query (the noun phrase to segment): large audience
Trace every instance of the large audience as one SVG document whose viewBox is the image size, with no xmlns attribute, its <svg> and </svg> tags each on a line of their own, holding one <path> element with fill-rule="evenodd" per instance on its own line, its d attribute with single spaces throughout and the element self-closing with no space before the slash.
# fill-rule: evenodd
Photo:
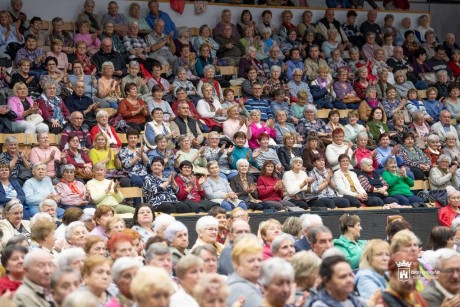
<svg viewBox="0 0 460 307">
<path fill-rule="evenodd" d="M 0 306 L 156 306 L 218 306 L 247 307 L 270 306 L 460 306 L 460 170 L 458 166 L 460 151 L 458 120 L 460 116 L 460 50 L 451 32 L 442 37 L 430 27 L 429 15 L 420 15 L 415 26 L 407 16 L 396 25 L 394 15 L 383 13 L 373 0 L 365 22 L 356 25 L 357 11 L 349 10 L 345 20 L 336 20 L 333 7 L 362 8 L 363 1 L 329 1 L 323 17 L 314 22 L 312 11 L 305 10 L 299 24 L 292 24 L 293 12 L 285 9 L 278 22 L 269 9 L 262 12 L 261 21 L 245 8 L 234 25 L 230 10 L 225 8 L 215 29 L 203 24 L 195 37 L 189 27 L 177 27 L 167 12 L 160 10 L 157 0 L 148 1 L 148 15 L 142 14 L 140 4 L 131 2 L 128 16 L 120 12 L 116 1 L 109 2 L 106 14 L 97 15 L 94 0 L 86 0 L 74 24 L 75 32 L 63 30 L 66 23 L 60 16 L 51 19 L 48 32 L 41 29 L 47 21 L 24 14 L 22 0 L 11 0 L 11 8 L 0 12 L 0 133 L 7 134 L 0 156 L 1 255 L 0 282 Z M 403 216 L 389 216 L 384 239 L 361 240 L 361 219 L 354 213 L 340 215 L 338 226 L 341 236 L 335 239 L 318 214 L 307 213 L 284 220 L 267 219 L 251 230 L 248 212 L 262 211 L 276 217 L 276 212 L 371 207 L 386 209 L 425 207 L 433 198 L 439 208 L 438 221 L 424 246 Z M 200 214 L 194 229 L 189 229 L 174 216 Z M 409 9 L 407 1 L 385 1 L 385 8 Z M 426 190 L 419 194 L 412 187 L 422 180 Z M 270 5 L 295 5 L 290 1 L 266 1 Z M 130 198 L 125 192 L 130 186 L 141 192 Z M 191 231 L 196 231 L 197 242 L 188 242 Z M 377 24 L 377 14 L 385 14 L 383 24 Z"/>
</svg>

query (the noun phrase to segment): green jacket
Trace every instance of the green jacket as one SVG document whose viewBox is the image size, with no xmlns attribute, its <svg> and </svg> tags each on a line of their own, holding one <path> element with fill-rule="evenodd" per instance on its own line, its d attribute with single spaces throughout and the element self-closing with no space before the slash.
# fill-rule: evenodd
<svg viewBox="0 0 460 307">
<path fill-rule="evenodd" d="M 382 174 L 382 178 L 388 183 L 389 187 L 388 192 L 389 196 L 396 195 L 400 195 L 409 196 L 413 195 L 413 194 L 410 189 L 414 184 L 414 180 L 411 178 L 407 176 L 403 178 L 398 175 L 395 175 L 390 172 L 386 170 Z"/>
<path fill-rule="evenodd" d="M 334 246 L 340 249 L 344 254 L 347 260 L 350 264 L 353 270 L 358 268 L 361 256 L 368 241 L 366 240 L 358 240 L 355 242 L 349 240 L 342 234 L 339 239 L 334 239 Z"/>
</svg>

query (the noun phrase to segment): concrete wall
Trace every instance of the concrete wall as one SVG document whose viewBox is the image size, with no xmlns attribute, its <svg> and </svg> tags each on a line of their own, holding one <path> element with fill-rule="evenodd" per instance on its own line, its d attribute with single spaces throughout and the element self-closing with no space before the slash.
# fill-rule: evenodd
<svg viewBox="0 0 460 307">
<path fill-rule="evenodd" d="M 432 25 L 443 39 L 445 33 L 451 32 L 456 33 L 460 40 L 460 29 L 458 19 L 460 11 L 460 6 L 453 4 L 429 4 L 425 2 L 419 2 L 417 3 L 411 3 L 412 12 L 395 11 L 391 12 L 395 17 L 395 26 L 398 26 L 400 21 L 403 17 L 410 16 L 413 26 L 417 25 L 417 19 L 420 14 L 427 13 L 430 8 L 432 15 Z M 230 8 L 232 11 L 232 20 L 236 22 L 242 10 L 249 7 L 254 17 L 260 20 L 260 13 L 267 7 L 261 6 L 230 6 L 214 4 L 209 4 L 207 12 L 201 15 L 195 15 L 193 3 L 187 3 L 183 14 L 181 15 L 171 10 L 168 2 L 161 2 L 160 8 L 169 13 L 177 26 L 185 26 L 198 27 L 205 23 L 213 27 L 219 20 L 220 11 L 224 8 Z M 24 4 L 24 10 L 30 18 L 34 16 L 41 16 L 43 19 L 50 20 L 54 17 L 59 16 L 68 21 L 75 20 L 77 15 L 82 11 L 84 0 L 23 0 Z M 313 12 L 315 21 L 323 17 L 324 13 L 325 4 L 324 0 L 309 0 L 310 7 L 309 9 Z M 96 13 L 101 15 L 107 11 L 107 5 L 110 0 L 96 0 Z M 132 1 L 126 0 L 127 1 L 119 0 L 120 12 L 127 14 L 129 6 Z M 280 20 L 280 14 L 283 8 L 271 8 L 274 16 L 273 20 L 275 24 Z M 296 8 L 292 10 L 294 14 L 294 23 L 298 22 L 304 9 Z M 336 18 L 341 22 L 345 20 L 346 10 L 336 10 Z M 141 6 L 142 17 L 148 14 L 147 1 L 138 1 Z M 358 24 L 365 20 L 366 10 L 358 11 Z M 378 15 L 378 22 L 382 24 L 385 13 L 383 12 Z M 4 4 L 0 6 L 4 8 L 9 1 L 3 0 Z M 376 2 L 380 5 L 383 2 Z M 370 7 L 366 4 L 366 8 Z"/>
</svg>

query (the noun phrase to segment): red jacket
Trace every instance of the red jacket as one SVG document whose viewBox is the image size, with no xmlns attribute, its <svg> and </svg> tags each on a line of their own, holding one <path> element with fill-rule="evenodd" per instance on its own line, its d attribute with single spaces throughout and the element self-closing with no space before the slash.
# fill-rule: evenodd
<svg viewBox="0 0 460 307">
<path fill-rule="evenodd" d="M 191 201 L 200 202 L 204 195 L 204 189 L 200 191 L 199 192 L 198 185 L 198 179 L 199 178 L 195 177 L 195 187 L 189 192 L 186 191 L 187 186 L 185 184 L 181 176 L 176 176 L 175 181 L 179 188 L 179 191 L 176 196 L 179 201 L 187 199 L 190 199 Z M 191 198 L 187 198 L 189 194 Z"/>
<path fill-rule="evenodd" d="M 275 191 L 274 186 L 280 179 L 276 177 L 263 176 L 259 176 L 257 183 L 257 187 L 259 195 L 259 199 L 263 201 L 278 201 L 282 200 L 283 196 L 283 191 L 281 190 L 276 190 Z"/>
<path fill-rule="evenodd" d="M 450 205 L 446 205 L 448 206 L 444 207 L 438 211 L 438 220 L 440 225 L 450 227 L 452 222 L 456 217 L 458 214 L 459 216 L 459 212 L 453 210 Z"/>
<path fill-rule="evenodd" d="M 53 117 L 53 111 L 51 107 L 52 106 L 47 105 L 43 99 L 39 98 L 35 101 L 37 102 L 43 118 L 46 122 L 50 122 L 50 121 Z M 70 113 L 61 98 L 60 106 L 64 120 L 68 120 L 70 116 Z"/>
</svg>

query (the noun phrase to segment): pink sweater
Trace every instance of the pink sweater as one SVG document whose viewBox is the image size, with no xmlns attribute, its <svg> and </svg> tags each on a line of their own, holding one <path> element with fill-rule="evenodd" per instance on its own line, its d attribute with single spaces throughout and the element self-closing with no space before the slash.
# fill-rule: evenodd
<svg viewBox="0 0 460 307">
<path fill-rule="evenodd" d="M 91 48 L 95 48 L 99 49 L 101 44 L 101 41 L 97 38 L 93 42 L 92 35 L 92 34 L 87 33 L 85 34 L 79 33 L 75 35 L 74 40 L 76 42 L 80 41 L 84 41 L 89 49 Z"/>
<path fill-rule="evenodd" d="M 20 99 L 16 96 L 13 96 L 8 99 L 8 105 L 11 109 L 13 111 L 17 114 L 17 117 L 15 121 L 20 122 L 24 121 L 23 114 L 25 110 L 24 111 L 24 106 Z M 26 99 L 30 104 L 32 108 L 34 103 L 34 102 L 31 97 L 26 97 Z M 41 114 L 41 112 L 39 109 L 39 114 Z"/>
<path fill-rule="evenodd" d="M 31 150 L 30 157 L 30 161 L 33 165 L 34 164 L 40 161 L 44 161 L 50 157 L 52 151 L 55 150 L 54 161 L 50 161 L 47 165 L 47 171 L 46 176 L 48 176 L 52 178 L 55 177 L 56 173 L 55 168 L 55 161 L 60 161 L 61 159 L 61 152 L 57 147 L 53 146 L 49 146 L 49 148 L 47 149 L 41 149 L 40 147 L 36 147 Z"/>
<path fill-rule="evenodd" d="M 265 123 L 261 122 L 260 121 L 261 126 L 260 128 L 254 123 L 253 122 L 250 126 L 252 136 L 250 140 L 249 141 L 249 147 L 252 149 L 259 148 L 260 146 L 257 139 L 259 135 L 265 132 L 266 133 L 273 139 L 277 138 L 276 137 L 276 130 L 265 125 Z"/>
<path fill-rule="evenodd" d="M 72 206 L 79 206 L 83 205 L 83 202 L 87 199 L 88 193 L 85 186 L 82 182 L 76 181 L 76 185 L 79 190 L 83 195 L 83 197 L 80 197 L 80 195 L 72 191 L 67 183 L 61 182 L 58 183 L 55 187 L 56 191 L 61 198 L 61 203 L 65 205 Z"/>
</svg>

